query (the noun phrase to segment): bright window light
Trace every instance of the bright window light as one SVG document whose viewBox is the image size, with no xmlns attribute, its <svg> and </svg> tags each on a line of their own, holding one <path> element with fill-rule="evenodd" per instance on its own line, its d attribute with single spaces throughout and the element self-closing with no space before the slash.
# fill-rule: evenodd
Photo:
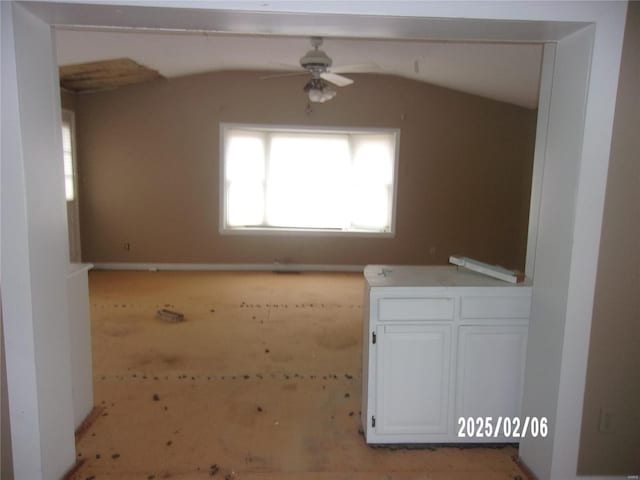
<svg viewBox="0 0 640 480">
<path fill-rule="evenodd" d="M 73 138 L 72 124 L 69 119 L 64 118 L 62 121 L 62 133 L 63 155 L 65 182 L 65 195 L 67 201 L 73 201 L 75 198 L 74 163 L 73 158 L 73 145 L 72 136 Z"/>
<path fill-rule="evenodd" d="M 221 228 L 223 232 L 309 231 L 343 233 L 392 234 L 394 192 L 398 134 L 396 130 L 353 131 L 303 128 L 281 128 L 235 125 L 222 125 L 223 215 Z"/>
</svg>

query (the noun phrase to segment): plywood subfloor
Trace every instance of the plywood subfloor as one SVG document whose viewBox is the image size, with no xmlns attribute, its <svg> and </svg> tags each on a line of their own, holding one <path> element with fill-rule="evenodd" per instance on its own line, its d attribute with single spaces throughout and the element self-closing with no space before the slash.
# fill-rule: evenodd
<svg viewBox="0 0 640 480">
<path fill-rule="evenodd" d="M 360 432 L 362 278 L 355 274 L 299 274 L 188 272 L 95 272 L 90 275 L 95 401 L 104 410 L 77 444 L 78 456 L 85 461 L 73 479 L 117 479 L 206 478 L 261 480 L 456 480 L 460 479 L 507 480 L 526 478 L 511 458 L 518 453 L 514 448 L 445 448 L 417 450 L 392 450 L 367 447 Z M 161 307 L 185 313 L 184 323 L 167 323 L 154 316 Z"/>
</svg>

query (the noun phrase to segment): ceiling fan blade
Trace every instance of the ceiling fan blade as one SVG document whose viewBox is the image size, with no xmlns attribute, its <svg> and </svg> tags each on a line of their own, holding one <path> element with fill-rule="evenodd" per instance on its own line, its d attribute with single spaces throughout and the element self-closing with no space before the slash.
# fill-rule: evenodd
<svg viewBox="0 0 640 480">
<path fill-rule="evenodd" d="M 319 75 L 321 78 L 337 86 L 342 87 L 350 85 L 355 82 L 353 80 L 343 76 L 330 72 L 326 72 Z"/>
<path fill-rule="evenodd" d="M 358 73 L 377 72 L 381 70 L 381 67 L 377 64 L 372 62 L 372 63 L 355 64 L 349 65 L 344 65 L 333 68 L 331 68 L 331 72 L 336 73 Z"/>
<path fill-rule="evenodd" d="M 260 80 L 285 77 L 291 76 L 308 74 L 307 70 L 300 67 L 300 65 L 296 65 L 278 62 L 269 62 L 269 65 L 275 67 L 271 70 L 280 71 L 280 73 L 274 73 L 266 75 L 259 77 Z"/>
<path fill-rule="evenodd" d="M 294 64 L 279 62 L 268 62 L 268 66 L 269 65 L 279 68 L 273 68 L 278 70 L 280 69 L 285 70 L 298 71 L 305 70 L 298 64 Z"/>
<path fill-rule="evenodd" d="M 260 75 L 259 80 L 264 80 L 277 78 L 290 77 L 295 76 L 308 75 L 308 72 L 304 71 L 300 71 L 298 72 L 289 72 L 272 74 L 261 76 Z"/>
</svg>

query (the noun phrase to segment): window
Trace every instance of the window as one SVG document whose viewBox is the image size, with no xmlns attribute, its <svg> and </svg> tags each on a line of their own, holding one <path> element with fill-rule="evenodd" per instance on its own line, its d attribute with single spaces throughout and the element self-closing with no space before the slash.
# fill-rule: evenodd
<svg viewBox="0 0 640 480">
<path fill-rule="evenodd" d="M 227 124 L 221 126 L 222 177 L 221 220 L 221 231 L 226 233 L 294 231 L 357 234 L 392 235 L 394 221 L 395 177 L 399 131 L 395 130 L 335 130 L 323 128 L 288 128 Z"/>
<path fill-rule="evenodd" d="M 74 201 L 76 196 L 75 187 L 74 149 L 73 113 L 67 111 L 63 111 L 62 122 L 62 132 L 63 154 L 64 165 L 65 187 L 65 195 L 67 201 Z"/>
</svg>

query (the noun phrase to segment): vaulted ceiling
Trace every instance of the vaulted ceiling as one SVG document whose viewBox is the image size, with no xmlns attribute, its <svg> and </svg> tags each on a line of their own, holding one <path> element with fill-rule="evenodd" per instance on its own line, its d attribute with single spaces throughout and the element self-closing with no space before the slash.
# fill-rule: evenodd
<svg viewBox="0 0 640 480">
<path fill-rule="evenodd" d="M 321 48 L 332 58 L 334 67 L 358 64 L 377 64 L 378 68 L 364 69 L 370 73 L 396 75 L 445 87 L 529 108 L 537 108 L 542 45 L 533 43 L 494 43 L 325 38 Z M 168 78 L 210 71 L 233 70 L 256 70 L 268 72 L 285 72 L 295 69 L 300 59 L 311 47 L 309 37 L 250 35 L 122 30 L 98 30 L 56 28 L 56 40 L 59 66 L 121 58 L 130 58 Z M 278 81 L 274 78 L 261 81 Z"/>
</svg>

